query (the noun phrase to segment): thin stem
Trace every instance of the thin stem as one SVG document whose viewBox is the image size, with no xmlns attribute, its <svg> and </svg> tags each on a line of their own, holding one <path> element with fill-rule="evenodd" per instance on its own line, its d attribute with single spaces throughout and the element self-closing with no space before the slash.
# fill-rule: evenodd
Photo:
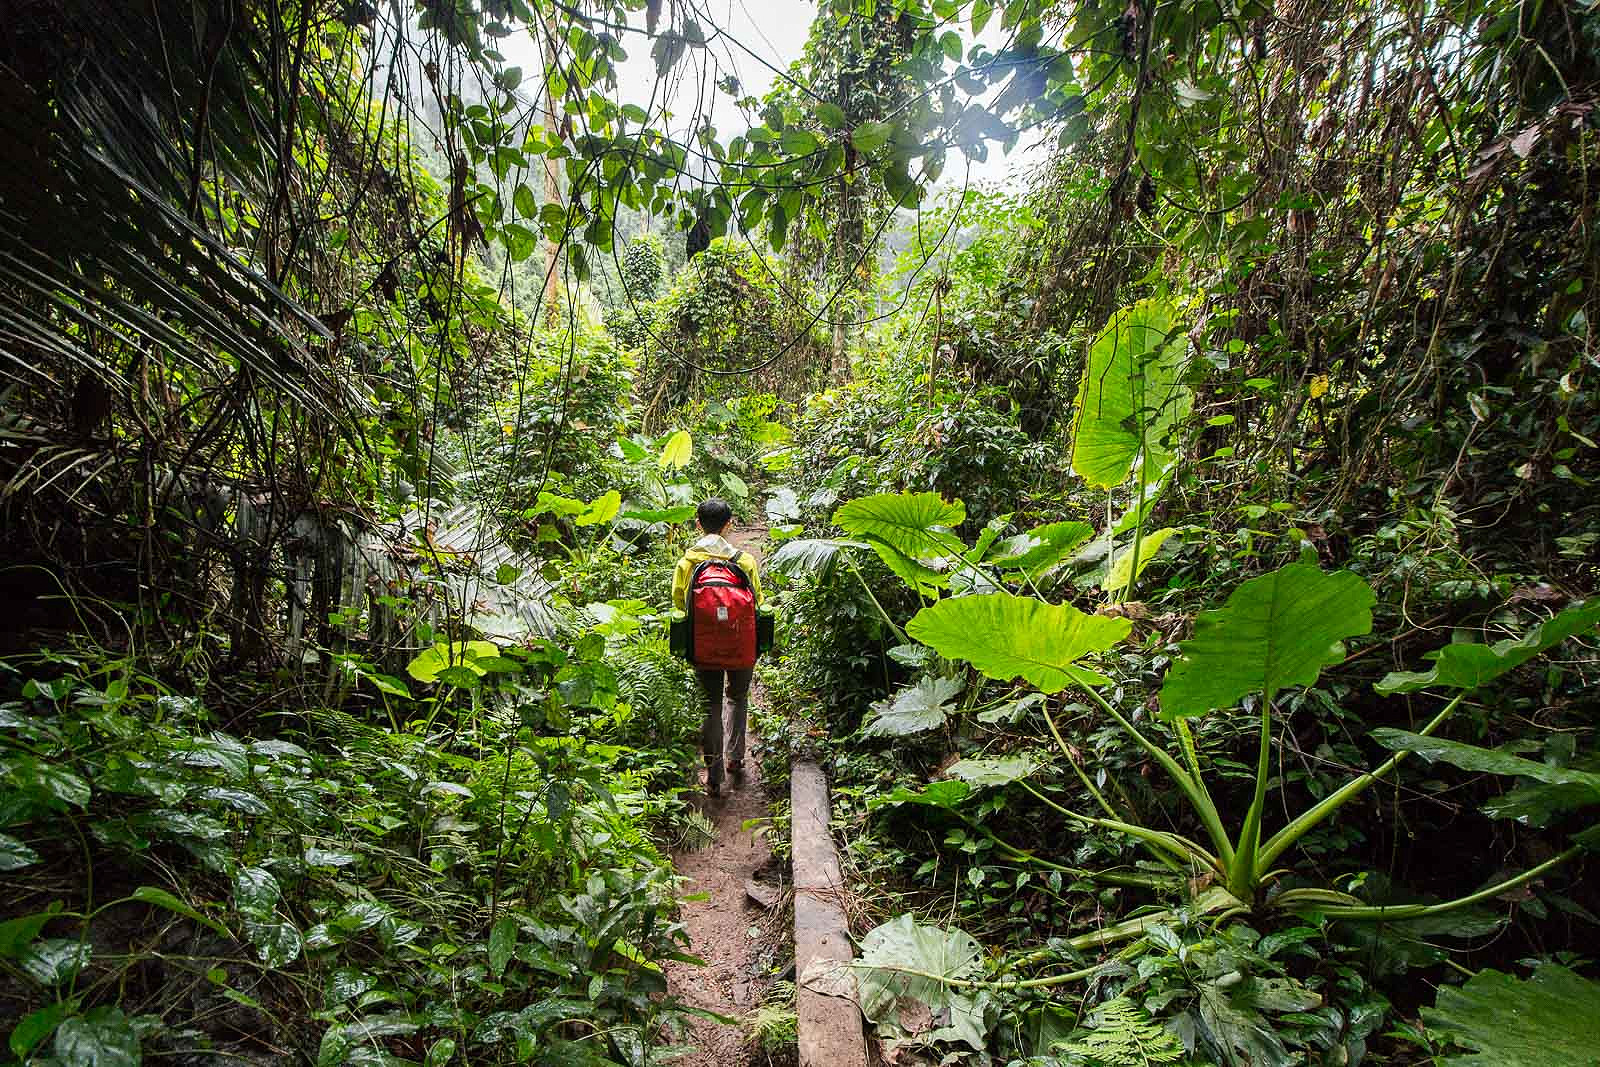
<svg viewBox="0 0 1600 1067">
<path fill-rule="evenodd" d="M 1037 799 L 1065 817 L 1084 824 L 1120 832 L 1167 852 L 1185 863 L 1198 863 L 1221 873 L 1225 872 L 1216 857 L 1196 843 L 1177 835 L 1117 820 L 1086 816 L 1068 809 L 1038 791 L 1025 781 L 1018 781 L 1020 785 Z"/>
<path fill-rule="evenodd" d="M 1089 779 L 1065 741 L 1048 709 L 1047 704 L 1040 706 L 1053 737 L 1081 782 L 1109 818 L 1118 819 L 1118 814 Z M 1174 861 L 1166 854 L 1146 842 L 1146 846 L 1154 857 L 1170 867 L 1174 867 Z"/>
<path fill-rule="evenodd" d="M 1224 869 L 1233 863 L 1234 847 L 1221 822 L 1220 817 L 1210 797 L 1166 751 L 1149 740 L 1093 688 L 1085 686 L 1084 691 L 1121 725 L 1139 745 L 1159 763 L 1189 800 L 1206 829 Z"/>
<path fill-rule="evenodd" d="M 894 622 L 877 598 L 849 555 L 841 552 L 841 557 L 854 575 L 878 612 L 880 616 L 899 638 L 902 643 L 910 644 L 911 640 L 902 628 Z"/>
<path fill-rule="evenodd" d="M 1518 875 L 1465 897 L 1433 905 L 1355 906 L 1312 906 L 1308 908 L 1327 918 L 1359 920 L 1407 920 L 1435 916 L 1490 899 L 1517 888 L 1570 860 L 1586 849 L 1580 845 L 1574 845 L 1556 856 Z"/>
</svg>

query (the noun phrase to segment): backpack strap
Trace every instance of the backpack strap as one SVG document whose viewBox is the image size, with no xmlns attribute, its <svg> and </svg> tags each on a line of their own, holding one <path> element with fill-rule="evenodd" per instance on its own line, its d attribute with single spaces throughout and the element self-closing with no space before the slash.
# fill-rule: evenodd
<svg viewBox="0 0 1600 1067">
<path fill-rule="evenodd" d="M 691 573 L 688 589 L 692 590 L 699 581 L 703 572 L 712 565 L 721 565 L 730 569 L 738 579 L 742 587 L 753 590 L 753 586 L 744 568 L 737 561 L 739 557 L 728 558 L 718 557 L 713 557 L 697 563 Z"/>
</svg>

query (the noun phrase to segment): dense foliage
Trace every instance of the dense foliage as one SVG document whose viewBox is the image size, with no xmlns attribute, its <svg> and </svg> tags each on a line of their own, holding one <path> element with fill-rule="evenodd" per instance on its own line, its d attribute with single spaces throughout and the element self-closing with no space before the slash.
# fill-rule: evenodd
<svg viewBox="0 0 1600 1067">
<path fill-rule="evenodd" d="M 0 375 L 0 592 L 15 606 L 0 629 L 0 1011 L 17 1062 L 614 1063 L 640 1067 L 670 1052 L 686 1014 L 661 965 L 689 957 L 669 855 L 707 830 L 695 806 L 694 688 L 664 639 L 667 582 L 697 501 L 716 494 L 768 535 L 784 648 L 763 670 L 768 776 L 802 752 L 829 766 L 861 957 L 844 977 L 887 1058 L 1032 1064 L 1592 1063 L 1599 758 L 1594 714 L 1600 405 L 1595 404 L 1600 14 L 1584 0 L 1081 0 L 824 0 L 795 64 L 757 95 L 722 63 L 731 35 L 703 9 L 655 0 L 149 3 L 35 0 L 0 30 Z M 762 1056 L 794 1040 L 782 987 L 749 1023 Z M 975 183 L 969 165 L 1028 144 L 1026 187 Z M 622 87 L 642 59 L 658 91 L 629 100 Z M 839 973 L 801 973 L 793 981 L 839 991 Z"/>
</svg>

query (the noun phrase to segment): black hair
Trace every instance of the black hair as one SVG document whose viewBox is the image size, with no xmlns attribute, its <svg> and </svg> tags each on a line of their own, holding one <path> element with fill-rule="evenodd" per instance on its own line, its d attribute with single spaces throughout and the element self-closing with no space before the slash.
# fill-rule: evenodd
<svg viewBox="0 0 1600 1067">
<path fill-rule="evenodd" d="M 720 534 L 732 520 L 733 514 L 730 504 L 719 498 L 708 498 L 697 507 L 696 517 L 701 529 L 710 534 Z"/>
</svg>

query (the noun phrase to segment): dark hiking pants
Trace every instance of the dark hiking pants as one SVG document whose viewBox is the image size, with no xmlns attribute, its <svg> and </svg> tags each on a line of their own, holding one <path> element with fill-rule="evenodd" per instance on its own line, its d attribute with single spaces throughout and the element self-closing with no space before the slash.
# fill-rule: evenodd
<svg viewBox="0 0 1600 1067">
<path fill-rule="evenodd" d="M 753 673 L 751 668 L 731 670 L 697 668 L 695 673 L 701 691 L 704 714 L 701 733 L 701 744 L 707 768 L 707 785 L 720 788 L 724 775 L 724 761 L 741 767 L 745 757 L 749 690 Z M 732 712 L 725 731 L 723 709 L 724 690 Z"/>
</svg>

